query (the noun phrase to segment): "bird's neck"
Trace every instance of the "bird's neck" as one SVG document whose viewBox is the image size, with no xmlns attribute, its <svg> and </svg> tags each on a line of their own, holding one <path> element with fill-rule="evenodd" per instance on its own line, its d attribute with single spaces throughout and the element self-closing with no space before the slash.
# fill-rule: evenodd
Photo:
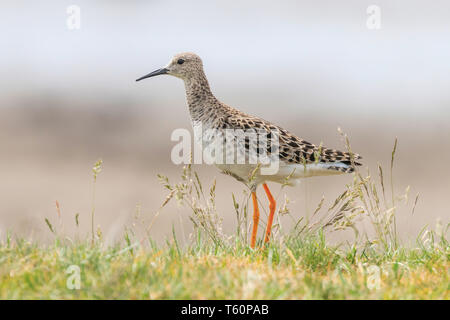
<svg viewBox="0 0 450 320">
<path fill-rule="evenodd" d="M 221 107 L 221 103 L 215 97 L 212 93 L 210 89 L 208 81 L 203 71 L 199 71 L 195 76 L 188 79 L 184 79 L 186 94 L 187 101 L 192 121 L 204 121 L 210 118 L 213 113 L 217 113 Z"/>
</svg>

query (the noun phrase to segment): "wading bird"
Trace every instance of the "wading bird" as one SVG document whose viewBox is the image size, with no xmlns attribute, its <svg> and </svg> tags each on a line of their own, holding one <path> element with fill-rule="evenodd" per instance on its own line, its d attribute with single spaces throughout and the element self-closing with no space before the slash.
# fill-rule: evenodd
<svg viewBox="0 0 450 320">
<path fill-rule="evenodd" d="M 254 130 L 265 133 L 267 148 L 261 151 L 256 144 L 257 154 L 267 153 L 272 163 L 275 159 L 278 164 L 278 170 L 273 174 L 261 174 L 261 165 L 256 163 L 224 162 L 215 164 L 221 171 L 234 177 L 248 186 L 251 190 L 253 206 L 253 225 L 250 243 L 251 247 L 255 248 L 259 218 L 259 212 L 256 191 L 257 185 L 262 184 L 269 201 L 269 215 L 264 239 L 264 243 L 269 241 L 276 206 L 276 202 L 265 181 L 281 183 L 295 184 L 299 179 L 314 176 L 332 175 L 353 172 L 356 165 L 360 165 L 356 160 L 361 159 L 359 155 L 327 148 L 309 143 L 284 129 L 260 118 L 248 115 L 219 101 L 211 92 L 208 81 L 205 75 L 200 57 L 193 53 L 181 53 L 174 56 L 166 66 L 150 73 L 136 80 L 138 81 L 154 76 L 168 74 L 179 78 L 184 81 L 188 106 L 194 130 L 201 124 L 203 131 L 211 129 L 221 132 L 228 130 Z M 246 137 L 244 140 L 234 139 L 237 149 L 243 150 L 247 159 L 251 150 L 255 145 Z M 272 148 L 275 137 L 277 141 L 277 148 Z M 204 139 L 199 142 L 204 143 Z"/>
</svg>

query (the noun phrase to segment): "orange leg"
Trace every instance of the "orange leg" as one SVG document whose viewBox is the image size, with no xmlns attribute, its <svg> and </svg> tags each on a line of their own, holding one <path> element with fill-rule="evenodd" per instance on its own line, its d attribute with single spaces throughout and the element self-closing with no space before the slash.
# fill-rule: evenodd
<svg viewBox="0 0 450 320">
<path fill-rule="evenodd" d="M 275 211 L 276 207 L 276 202 L 271 193 L 266 183 L 264 183 L 263 186 L 267 196 L 269 200 L 269 210 L 270 208 L 269 214 L 264 242 L 266 243 L 269 241 L 270 237 L 271 229 L 273 221 Z"/>
<path fill-rule="evenodd" d="M 259 221 L 259 212 L 257 200 L 256 192 L 252 192 L 253 208 L 254 209 L 253 216 L 253 228 L 251 238 L 251 243 L 250 241 L 251 248 L 254 248 L 255 246 L 257 234 L 258 225 Z"/>
</svg>

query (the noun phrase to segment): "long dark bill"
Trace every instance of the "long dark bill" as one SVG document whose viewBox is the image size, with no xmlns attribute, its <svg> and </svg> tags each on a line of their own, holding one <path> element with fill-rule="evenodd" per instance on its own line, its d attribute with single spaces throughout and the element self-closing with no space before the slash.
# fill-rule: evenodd
<svg viewBox="0 0 450 320">
<path fill-rule="evenodd" d="M 163 68 L 162 68 L 157 70 L 156 70 L 136 80 L 137 81 L 138 81 L 151 77 L 164 74 L 167 74 L 168 70 L 169 69 Z"/>
</svg>

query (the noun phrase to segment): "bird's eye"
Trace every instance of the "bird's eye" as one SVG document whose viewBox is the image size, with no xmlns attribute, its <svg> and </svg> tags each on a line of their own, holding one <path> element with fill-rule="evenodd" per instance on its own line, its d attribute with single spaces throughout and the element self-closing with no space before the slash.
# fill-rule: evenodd
<svg viewBox="0 0 450 320">
<path fill-rule="evenodd" d="M 177 64 L 181 65 L 182 64 L 186 61 L 183 59 L 178 59 Z"/>
</svg>

